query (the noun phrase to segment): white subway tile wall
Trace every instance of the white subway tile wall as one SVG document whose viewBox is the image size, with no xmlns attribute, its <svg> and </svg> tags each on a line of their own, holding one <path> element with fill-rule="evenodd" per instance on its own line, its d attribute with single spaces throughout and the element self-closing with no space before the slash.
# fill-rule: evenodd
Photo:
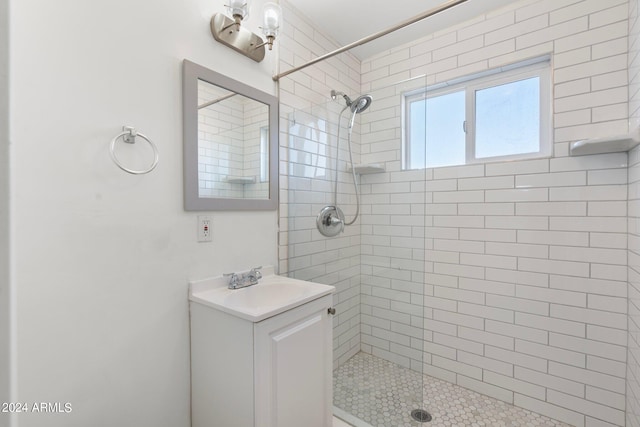
<svg viewBox="0 0 640 427">
<path fill-rule="evenodd" d="M 627 361 L 626 374 L 627 379 L 626 388 L 626 397 L 627 427 L 640 427 L 640 265 L 639 261 L 640 249 L 640 149 L 636 148 L 629 153 L 628 188 L 628 305 Z M 640 125 L 640 18 L 640 0 L 629 0 L 629 115 L 630 129 L 637 130 Z M 619 370 L 623 369 L 618 365 Z"/>
<path fill-rule="evenodd" d="M 409 273 L 396 267 L 412 262 L 416 255 L 391 246 L 392 254 L 384 255 L 392 238 L 425 235 L 424 343 L 386 339 L 379 321 L 411 327 L 419 315 L 420 290 L 409 289 L 409 300 L 418 303 L 413 311 L 396 303 L 397 293 L 390 298 L 362 299 L 362 349 L 406 366 L 423 368 L 429 374 L 575 425 L 625 425 L 625 406 L 626 320 L 627 242 L 627 153 L 567 158 L 569 141 L 628 132 L 627 32 L 628 10 L 627 1 L 522 1 L 459 26 L 363 61 L 362 90 L 384 100 L 384 106 L 362 115 L 362 163 L 385 163 L 387 173 L 362 177 L 364 209 L 377 219 L 363 218 L 362 236 L 363 252 L 381 254 L 374 259 L 362 256 L 362 293 L 375 295 L 377 289 L 394 289 L 392 280 Z M 554 158 L 440 168 L 426 171 L 423 177 L 401 170 L 401 141 L 400 90 L 386 87 L 409 76 L 427 75 L 426 80 L 433 84 L 543 54 L 550 54 L 554 81 Z M 402 193 L 407 204 L 415 193 L 421 202 L 424 190 L 425 211 L 414 210 L 416 217 L 381 210 L 378 202 Z M 387 134 L 382 138 L 372 124 L 384 122 Z M 422 270 L 414 265 L 410 275 L 418 279 Z M 391 239 L 377 240 L 381 234 Z M 411 351 L 423 347 L 424 353 Z"/>
<path fill-rule="evenodd" d="M 587 217 L 593 186 L 583 187 L 586 182 L 577 182 L 570 197 L 552 202 L 548 196 L 534 202 L 527 198 L 490 201 L 496 181 L 485 181 L 492 190 L 446 191 L 447 198 L 436 197 L 440 182 L 427 180 L 427 196 L 434 208 L 445 207 L 448 215 L 426 215 L 426 266 L 424 298 L 425 355 L 410 350 L 421 347 L 407 332 L 403 343 L 396 335 L 393 340 L 384 338 L 402 325 L 410 332 L 414 322 L 409 306 L 398 304 L 398 291 L 387 298 L 381 290 L 398 289 L 393 280 L 399 275 L 411 276 L 405 271 L 392 268 L 394 264 L 412 260 L 415 255 L 405 243 L 393 248 L 390 243 L 403 228 L 388 233 L 377 225 L 362 228 L 362 297 L 363 350 L 406 366 L 415 366 L 424 360 L 424 370 L 432 375 L 577 425 L 586 425 L 604 417 L 615 425 L 623 425 L 625 400 L 624 369 L 619 369 L 626 361 L 626 287 L 624 271 L 598 275 L 598 267 L 617 270 L 619 266 L 626 267 L 626 210 L 620 209 L 593 217 Z M 373 216 L 415 228 L 406 216 L 380 211 L 378 205 L 372 204 L 367 209 Z M 612 204 L 626 201 L 626 184 L 618 184 L 605 193 Z M 547 185 L 548 173 L 542 172 L 538 177 L 524 175 L 534 186 Z M 379 184 L 368 184 L 365 175 L 362 188 L 365 195 L 375 192 Z M 408 288 L 404 300 L 414 301 L 420 289 Z M 513 175 L 503 182 L 506 191 L 521 176 Z M 607 168 L 607 157 L 620 155 L 602 155 L 602 165 Z M 623 169 L 592 169 L 618 173 Z M 420 316 L 419 299 L 413 316 Z M 469 178 L 457 179 L 457 188 Z M 568 185 L 560 178 L 555 185 Z M 474 178 L 481 187 L 484 178 Z M 374 259 L 364 253 L 378 253 Z M 376 295 L 375 299 L 365 298 L 367 294 Z M 424 240 L 419 236 L 413 246 Z M 378 239 L 381 234 L 390 239 Z"/>
<path fill-rule="evenodd" d="M 639 211 L 640 151 L 568 158 L 569 143 L 580 139 L 628 133 L 630 113 L 634 129 L 640 122 L 638 37 L 627 39 L 629 23 L 637 35 L 637 0 L 525 0 L 359 62 L 354 56 L 341 55 L 281 80 L 281 200 L 280 270 L 293 276 L 335 284 L 338 313 L 334 325 L 336 367 L 359 350 L 577 426 L 626 425 L 638 426 L 640 387 L 640 269 L 635 261 L 640 253 Z M 546 54 L 551 55 L 554 90 L 554 157 L 546 159 L 480 164 L 413 171 L 401 170 L 401 92 Z M 331 89 L 374 95 L 374 105 L 356 119 L 355 163 L 384 163 L 387 172 L 361 176 L 362 218 L 338 238 L 323 238 L 315 228 L 315 216 L 323 205 L 330 202 L 338 118 L 327 98 Z M 333 49 L 333 44 L 285 2 L 289 22 L 281 42 L 280 66 L 283 70 Z M 356 200 L 347 172 L 341 167 L 339 197 L 351 218 Z M 346 135 L 341 135 L 341 161 L 347 160 Z M 628 62 L 635 73 L 627 78 Z"/>
<path fill-rule="evenodd" d="M 281 79 L 279 85 L 280 109 L 280 201 L 279 272 L 288 276 L 337 286 L 334 303 L 337 313 L 334 317 L 334 366 L 338 366 L 360 350 L 360 219 L 352 226 L 346 228 L 344 233 L 332 238 L 322 236 L 316 228 L 316 216 L 325 205 L 333 205 L 333 187 L 337 140 L 338 116 L 345 105 L 342 96 L 335 101 L 330 98 L 331 90 L 341 91 L 351 96 L 360 93 L 360 61 L 350 54 L 343 54 Z M 283 71 L 334 49 L 339 46 L 313 27 L 311 23 L 288 2 L 282 2 L 285 23 L 282 34 L 278 37 L 279 53 L 279 68 Z M 345 128 L 348 114 L 344 113 L 341 123 L 338 201 L 349 221 L 355 213 L 355 194 L 347 168 L 349 156 Z M 360 150 L 358 122 L 353 131 L 353 148 L 354 162 L 359 163 Z"/>
</svg>

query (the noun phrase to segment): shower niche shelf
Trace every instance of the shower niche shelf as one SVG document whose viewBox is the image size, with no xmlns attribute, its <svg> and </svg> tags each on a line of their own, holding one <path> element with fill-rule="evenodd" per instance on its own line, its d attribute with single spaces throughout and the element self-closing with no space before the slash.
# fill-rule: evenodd
<svg viewBox="0 0 640 427">
<path fill-rule="evenodd" d="M 355 165 L 347 171 L 352 172 L 350 171 L 354 170 L 356 174 L 362 175 L 367 174 L 382 173 L 386 171 L 384 164 L 376 163 L 374 164 L 363 164 Z"/>
<path fill-rule="evenodd" d="M 256 181 L 255 177 L 250 177 L 232 176 L 228 176 L 226 177 L 226 181 L 227 183 L 238 184 L 252 184 L 256 182 Z"/>
<path fill-rule="evenodd" d="M 609 137 L 595 138 L 573 142 L 570 144 L 569 151 L 571 156 L 576 156 L 598 154 L 621 152 L 625 152 L 629 151 L 640 144 L 640 129 L 628 134 Z"/>
</svg>

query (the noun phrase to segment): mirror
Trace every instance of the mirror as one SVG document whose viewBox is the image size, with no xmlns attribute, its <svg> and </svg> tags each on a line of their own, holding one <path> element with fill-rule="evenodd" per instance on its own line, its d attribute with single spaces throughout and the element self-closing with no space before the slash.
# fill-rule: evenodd
<svg viewBox="0 0 640 427">
<path fill-rule="evenodd" d="M 278 102 L 276 97 L 184 59 L 183 66 L 183 109 L 185 210 L 191 211 L 214 210 L 263 210 L 276 209 L 278 189 Z"/>
</svg>

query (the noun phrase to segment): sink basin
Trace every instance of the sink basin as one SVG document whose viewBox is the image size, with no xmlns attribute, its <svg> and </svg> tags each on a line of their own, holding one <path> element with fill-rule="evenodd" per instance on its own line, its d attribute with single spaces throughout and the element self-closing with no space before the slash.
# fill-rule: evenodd
<svg viewBox="0 0 640 427">
<path fill-rule="evenodd" d="M 227 279 L 220 276 L 190 283 L 190 301 L 203 304 L 253 322 L 258 322 L 316 299 L 334 292 L 335 288 L 331 286 L 275 275 L 272 267 L 263 269 L 264 276 L 257 285 L 234 290 L 228 289 L 227 284 Z"/>
<path fill-rule="evenodd" d="M 259 309 L 262 307 L 272 307 L 279 306 L 286 303 L 291 300 L 296 300 L 308 293 L 310 289 L 295 283 L 291 283 L 279 281 L 272 281 L 251 287 L 240 289 L 227 295 L 224 300 L 225 304 L 231 307 L 245 307 L 251 309 Z"/>
</svg>

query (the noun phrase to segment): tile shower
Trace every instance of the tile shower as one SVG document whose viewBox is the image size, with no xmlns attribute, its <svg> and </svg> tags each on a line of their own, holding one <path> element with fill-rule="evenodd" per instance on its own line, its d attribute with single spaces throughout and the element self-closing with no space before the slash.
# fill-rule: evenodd
<svg viewBox="0 0 640 427">
<path fill-rule="evenodd" d="M 575 426 L 638 426 L 638 344 L 637 225 L 638 151 L 578 157 L 567 156 L 570 141 L 628 133 L 629 118 L 637 117 L 636 27 L 637 1 L 519 1 L 506 8 L 364 60 L 345 54 L 281 81 L 281 165 L 280 272 L 337 286 L 334 328 L 334 364 L 337 369 L 360 352 Z M 430 85 L 550 52 L 554 89 L 554 154 L 553 158 L 407 171 L 401 169 L 400 94 L 413 85 Z M 375 98 L 370 110 L 357 117 L 354 135 L 355 164 L 383 163 L 386 172 L 360 176 L 362 217 L 337 238 L 323 238 L 315 228 L 315 215 L 325 204 L 331 204 L 339 106 L 328 97 L 332 88 L 354 95 L 370 92 Z M 300 58 L 309 59 L 336 46 L 286 2 L 288 22 L 281 44 L 280 62 L 288 68 Z M 338 202 L 350 218 L 355 210 L 355 196 L 347 169 L 345 118 L 342 122 Z"/>
</svg>

